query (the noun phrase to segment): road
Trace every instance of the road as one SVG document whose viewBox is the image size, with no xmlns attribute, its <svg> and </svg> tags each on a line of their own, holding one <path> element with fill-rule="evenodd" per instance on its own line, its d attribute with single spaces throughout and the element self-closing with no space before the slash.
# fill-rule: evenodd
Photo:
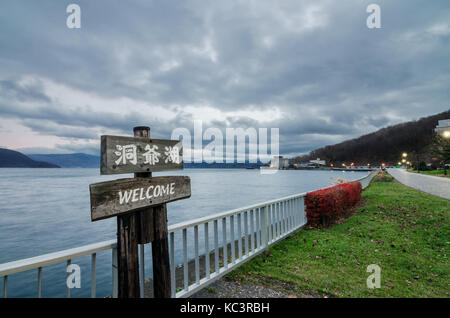
<svg viewBox="0 0 450 318">
<path fill-rule="evenodd" d="M 415 173 L 408 172 L 403 169 L 393 168 L 395 169 L 388 169 L 389 174 L 391 174 L 396 180 L 405 185 L 419 190 L 424 192 L 450 200 L 450 178 L 439 177 L 426 175 Z"/>
</svg>

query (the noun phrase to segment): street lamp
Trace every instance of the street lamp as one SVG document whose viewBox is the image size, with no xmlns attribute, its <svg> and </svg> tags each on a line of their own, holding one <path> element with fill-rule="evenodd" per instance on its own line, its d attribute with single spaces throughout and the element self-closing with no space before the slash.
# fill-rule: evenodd
<svg viewBox="0 0 450 318">
<path fill-rule="evenodd" d="M 443 132 L 442 136 L 445 138 L 450 138 L 450 130 L 447 130 Z"/>
<path fill-rule="evenodd" d="M 407 157 L 407 153 L 405 151 L 402 155 L 403 158 L 406 158 Z"/>
</svg>

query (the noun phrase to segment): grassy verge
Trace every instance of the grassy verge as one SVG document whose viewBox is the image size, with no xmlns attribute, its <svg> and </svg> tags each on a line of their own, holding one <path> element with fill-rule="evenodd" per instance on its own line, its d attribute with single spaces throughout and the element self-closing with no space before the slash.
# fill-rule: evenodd
<svg viewBox="0 0 450 318">
<path fill-rule="evenodd" d="M 260 284 L 291 294 L 299 296 L 362 297 L 450 297 L 449 278 L 450 266 L 447 255 L 449 246 L 450 222 L 450 206 L 447 200 L 431 196 L 394 182 L 389 175 L 373 181 L 370 187 L 363 192 L 363 202 L 347 221 L 327 229 L 307 229 L 301 230 L 274 246 L 268 251 L 229 274 L 229 279 Z M 370 264 L 378 264 L 381 268 L 381 288 L 371 289 L 367 288 L 366 281 L 370 274 L 365 271 Z"/>
<path fill-rule="evenodd" d="M 417 172 L 417 170 L 409 169 L 407 170 L 410 172 L 423 174 L 435 176 L 444 177 L 450 178 L 450 172 L 448 169 L 447 174 L 448 175 L 444 175 L 444 170 L 439 170 L 421 171 Z"/>
</svg>

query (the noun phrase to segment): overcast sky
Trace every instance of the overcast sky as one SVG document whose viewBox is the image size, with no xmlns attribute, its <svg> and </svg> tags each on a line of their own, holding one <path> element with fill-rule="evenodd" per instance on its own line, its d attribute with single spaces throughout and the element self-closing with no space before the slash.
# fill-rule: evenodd
<svg viewBox="0 0 450 318">
<path fill-rule="evenodd" d="M 450 4 L 448 0 L 382 0 L 238 1 L 225 0 L 173 1 L 162 0 L 108 1 L 50 1 L 0 0 L 0 146 L 32 153 L 59 153 L 82 152 L 98 154 L 100 134 L 131 134 L 133 125 L 150 125 L 155 138 L 170 138 L 172 130 L 178 127 L 192 128 L 194 119 L 202 119 L 205 127 L 263 127 L 280 129 L 280 153 L 290 155 L 298 154 L 374 131 L 382 127 L 445 111 L 450 108 Z M 66 8 L 72 2 L 81 6 L 81 29 L 69 29 L 66 25 Z M 368 29 L 366 8 L 372 2 L 381 6 L 381 29 Z"/>
</svg>

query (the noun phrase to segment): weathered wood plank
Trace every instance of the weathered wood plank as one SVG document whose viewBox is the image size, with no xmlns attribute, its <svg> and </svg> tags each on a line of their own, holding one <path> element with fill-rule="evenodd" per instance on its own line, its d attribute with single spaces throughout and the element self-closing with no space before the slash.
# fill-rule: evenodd
<svg viewBox="0 0 450 318">
<path fill-rule="evenodd" d="M 146 137 L 136 137 L 114 136 L 105 135 L 101 137 L 101 159 L 100 170 L 102 175 L 160 171 L 175 170 L 183 169 L 183 152 L 182 141 L 174 140 L 150 139 Z"/>
<path fill-rule="evenodd" d="M 154 220 L 153 216 L 156 208 L 150 207 L 136 213 L 137 215 L 137 244 L 147 244 L 153 242 L 155 237 L 154 232 Z"/>
<path fill-rule="evenodd" d="M 90 185 L 91 213 L 91 220 L 95 221 L 130 212 L 136 210 L 182 199 L 191 197 L 191 193 L 190 178 L 186 176 L 163 176 L 165 177 L 143 178 L 129 178 L 112 181 L 103 182 Z"/>
<path fill-rule="evenodd" d="M 153 215 L 154 219 L 155 231 L 154 230 L 155 239 L 152 244 L 153 277 L 154 297 L 157 298 L 171 298 L 171 287 L 170 264 L 168 244 L 167 205 L 163 204 L 153 208 L 154 212 Z"/>
</svg>

